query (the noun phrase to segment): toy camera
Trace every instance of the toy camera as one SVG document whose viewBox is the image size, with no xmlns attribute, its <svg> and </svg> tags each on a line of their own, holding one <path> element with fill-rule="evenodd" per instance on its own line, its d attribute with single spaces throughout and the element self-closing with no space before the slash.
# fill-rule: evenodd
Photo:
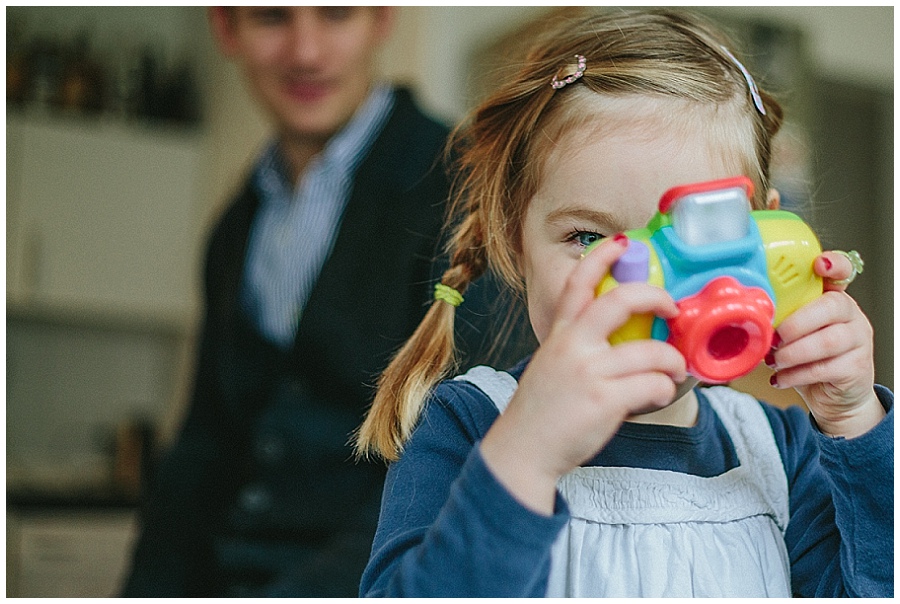
<svg viewBox="0 0 900 604">
<path fill-rule="evenodd" d="M 597 288 L 597 296 L 623 283 L 641 281 L 667 289 L 681 311 L 678 317 L 667 321 L 651 315 L 635 315 L 609 338 L 612 344 L 649 337 L 671 343 L 686 357 L 688 373 L 707 383 L 724 383 L 750 372 L 769 352 L 774 330 L 788 314 L 823 294 L 822 281 L 813 271 L 813 262 L 822 250 L 812 230 L 794 213 L 778 210 L 751 211 L 752 182 L 744 176 L 677 187 L 666 192 L 660 199 L 658 212 L 645 228 L 628 231 L 629 247 Z"/>
</svg>

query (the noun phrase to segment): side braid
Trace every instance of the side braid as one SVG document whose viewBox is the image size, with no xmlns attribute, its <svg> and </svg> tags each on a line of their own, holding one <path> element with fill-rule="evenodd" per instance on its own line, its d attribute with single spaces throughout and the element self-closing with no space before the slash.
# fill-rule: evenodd
<svg viewBox="0 0 900 604">
<path fill-rule="evenodd" d="M 379 378 L 377 393 L 370 409 L 356 436 L 357 457 L 377 456 L 389 462 L 397 460 L 416 425 L 429 393 L 437 383 L 455 369 L 457 363 L 454 337 L 456 306 L 436 298 L 414 333 L 399 351 Z M 441 283 L 461 293 L 485 271 L 486 263 L 478 217 L 472 214 L 460 223 L 451 242 L 451 264 L 442 276 Z"/>
</svg>

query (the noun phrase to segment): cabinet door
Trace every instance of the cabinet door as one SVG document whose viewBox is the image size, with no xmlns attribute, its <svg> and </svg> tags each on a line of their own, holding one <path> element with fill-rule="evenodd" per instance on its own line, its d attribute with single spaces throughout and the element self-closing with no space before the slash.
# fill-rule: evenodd
<svg viewBox="0 0 900 604">
<path fill-rule="evenodd" d="M 24 269 L 22 265 L 24 252 L 24 229 L 21 225 L 20 206 L 21 146 L 21 130 L 20 124 L 7 120 L 6 143 L 6 240 L 7 244 L 6 253 L 6 272 L 7 300 L 13 302 L 20 302 L 25 290 L 25 280 Z"/>
<path fill-rule="evenodd" d="M 6 256 L 15 260 L 14 298 L 65 309 L 125 312 L 145 316 L 182 317 L 191 310 L 196 264 L 196 196 L 199 156 L 196 136 L 90 122 L 26 121 L 14 126 L 14 157 L 7 157 L 14 191 L 12 252 Z"/>
<path fill-rule="evenodd" d="M 136 534 L 136 520 L 134 512 L 60 513 L 50 515 L 25 515 L 18 518 L 7 516 L 7 524 L 12 520 L 15 528 L 8 535 L 7 552 L 15 557 L 12 563 L 16 571 L 7 587 L 7 597 L 100 598 L 114 596 L 120 587 L 131 557 L 131 550 Z"/>
</svg>

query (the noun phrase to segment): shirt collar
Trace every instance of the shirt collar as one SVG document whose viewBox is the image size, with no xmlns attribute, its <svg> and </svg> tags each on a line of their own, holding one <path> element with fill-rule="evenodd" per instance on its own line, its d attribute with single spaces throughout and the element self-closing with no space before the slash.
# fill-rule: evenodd
<svg viewBox="0 0 900 604">
<path fill-rule="evenodd" d="M 320 166 L 346 174 L 351 173 L 371 146 L 393 106 L 394 100 L 394 90 L 389 84 L 377 83 L 346 125 L 330 139 L 323 150 L 316 156 L 308 167 L 307 172 Z M 284 158 L 278 140 L 274 140 L 269 145 L 260 159 L 257 170 L 257 183 L 264 198 L 292 198 L 295 186 L 289 182 Z"/>
</svg>

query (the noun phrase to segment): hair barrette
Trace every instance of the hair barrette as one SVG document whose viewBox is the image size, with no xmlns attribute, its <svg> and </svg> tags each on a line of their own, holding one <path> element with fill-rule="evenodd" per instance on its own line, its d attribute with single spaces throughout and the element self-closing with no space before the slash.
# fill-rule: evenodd
<svg viewBox="0 0 900 604">
<path fill-rule="evenodd" d="M 749 72 L 744 66 L 728 49 L 723 46 L 720 46 L 721 50 L 728 56 L 739 69 L 743 75 L 747 83 L 755 106 L 761 115 L 766 116 L 766 111 L 762 99 L 756 84 L 753 78 Z"/>
<path fill-rule="evenodd" d="M 552 89 L 560 89 L 567 85 L 576 81 L 582 77 L 586 68 L 586 58 L 582 55 L 574 55 L 577 62 L 576 71 L 560 80 L 558 74 L 554 76 L 551 82 Z"/>
</svg>

